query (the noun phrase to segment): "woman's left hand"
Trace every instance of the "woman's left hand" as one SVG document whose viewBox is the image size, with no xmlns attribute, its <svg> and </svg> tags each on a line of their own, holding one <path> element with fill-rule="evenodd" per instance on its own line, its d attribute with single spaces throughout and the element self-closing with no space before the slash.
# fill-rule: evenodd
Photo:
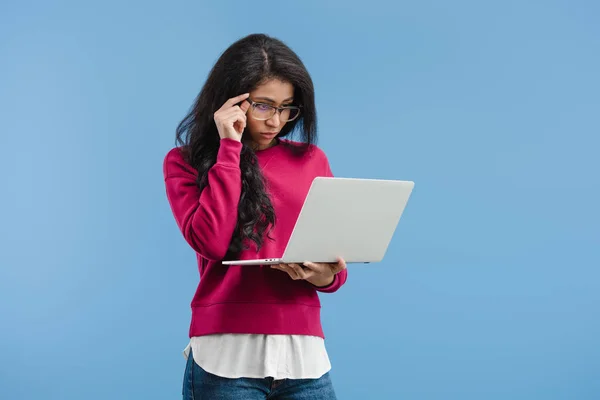
<svg viewBox="0 0 600 400">
<path fill-rule="evenodd" d="M 287 273 L 293 280 L 305 280 L 317 287 L 324 287 L 328 286 L 333 282 L 335 275 L 345 269 L 346 269 L 346 263 L 340 256 L 337 263 L 318 263 L 306 262 L 302 264 L 280 264 L 272 265 L 271 268 L 280 270 Z"/>
</svg>

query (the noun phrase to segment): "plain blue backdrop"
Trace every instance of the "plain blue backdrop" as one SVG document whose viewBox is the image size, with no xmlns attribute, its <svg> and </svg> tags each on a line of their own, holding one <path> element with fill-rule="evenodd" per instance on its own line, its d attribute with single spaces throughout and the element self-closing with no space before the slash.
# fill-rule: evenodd
<svg viewBox="0 0 600 400">
<path fill-rule="evenodd" d="M 326 151 L 336 176 L 415 180 L 415 190 L 383 263 L 350 268 L 347 285 L 336 294 L 322 296 L 324 325 L 339 399 L 545 399 L 600 399 L 600 75 L 600 5 L 593 0 L 533 1 L 299 1 L 295 2 L 189 1 L 2 1 L 0 6 L 0 167 L 2 171 L 0 214 L 0 399 L 177 399 L 180 395 L 191 300 L 198 278 L 194 255 L 179 233 L 166 200 L 162 175 L 162 158 L 174 144 L 174 128 L 188 110 L 215 60 L 230 43 L 252 32 L 264 32 L 282 38 L 301 56 L 315 81 L 321 146 Z"/>
</svg>

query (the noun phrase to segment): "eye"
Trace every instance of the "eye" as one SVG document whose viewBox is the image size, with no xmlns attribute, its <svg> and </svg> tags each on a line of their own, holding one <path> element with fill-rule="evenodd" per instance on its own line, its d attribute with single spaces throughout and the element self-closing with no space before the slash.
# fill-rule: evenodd
<svg viewBox="0 0 600 400">
<path fill-rule="evenodd" d="M 267 111 L 271 109 L 271 106 L 266 104 L 260 103 L 256 103 L 256 108 L 260 111 Z"/>
</svg>

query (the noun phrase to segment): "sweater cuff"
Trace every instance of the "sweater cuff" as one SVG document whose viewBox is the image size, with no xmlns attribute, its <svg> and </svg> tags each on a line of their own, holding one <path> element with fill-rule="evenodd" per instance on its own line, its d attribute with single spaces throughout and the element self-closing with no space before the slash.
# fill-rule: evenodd
<svg viewBox="0 0 600 400">
<path fill-rule="evenodd" d="M 243 146 L 241 142 L 228 138 L 220 139 L 220 144 L 217 156 L 217 163 L 227 165 L 231 165 L 239 168 L 240 164 L 240 155 L 242 147 Z"/>
<path fill-rule="evenodd" d="M 312 286 L 318 291 L 324 293 L 332 293 L 336 291 L 340 288 L 341 284 L 339 273 L 335 275 L 333 280 L 332 283 L 327 286 L 321 287 L 316 286 Z"/>
</svg>

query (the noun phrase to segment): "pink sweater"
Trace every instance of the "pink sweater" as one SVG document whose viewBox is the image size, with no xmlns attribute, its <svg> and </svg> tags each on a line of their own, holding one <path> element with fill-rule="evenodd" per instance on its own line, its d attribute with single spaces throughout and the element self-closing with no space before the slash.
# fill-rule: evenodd
<svg viewBox="0 0 600 400">
<path fill-rule="evenodd" d="M 318 288 L 303 280 L 294 281 L 284 272 L 261 266 L 225 266 L 220 263 L 226 253 L 236 225 L 238 204 L 241 192 L 240 155 L 242 144 L 226 138 L 221 142 L 216 163 L 209 172 L 208 185 L 200 192 L 196 184 L 197 171 L 184 161 L 179 148 L 172 149 L 164 160 L 164 173 L 167 196 L 176 221 L 186 240 L 197 253 L 200 282 L 191 303 L 192 315 L 189 337 L 220 333 L 279 334 L 297 334 L 324 337 L 320 319 L 320 302 L 316 291 L 335 292 L 346 282 L 347 270 L 337 274 L 332 284 L 324 288 Z M 276 222 L 271 235 L 275 240 L 265 239 L 262 248 L 256 253 L 254 245 L 240 255 L 240 259 L 261 259 L 282 256 L 312 181 L 317 176 L 332 176 L 327 157 L 318 147 L 313 146 L 302 156 L 293 155 L 289 147 L 294 142 L 282 141 L 282 143 L 256 153 L 276 215 Z"/>
</svg>

